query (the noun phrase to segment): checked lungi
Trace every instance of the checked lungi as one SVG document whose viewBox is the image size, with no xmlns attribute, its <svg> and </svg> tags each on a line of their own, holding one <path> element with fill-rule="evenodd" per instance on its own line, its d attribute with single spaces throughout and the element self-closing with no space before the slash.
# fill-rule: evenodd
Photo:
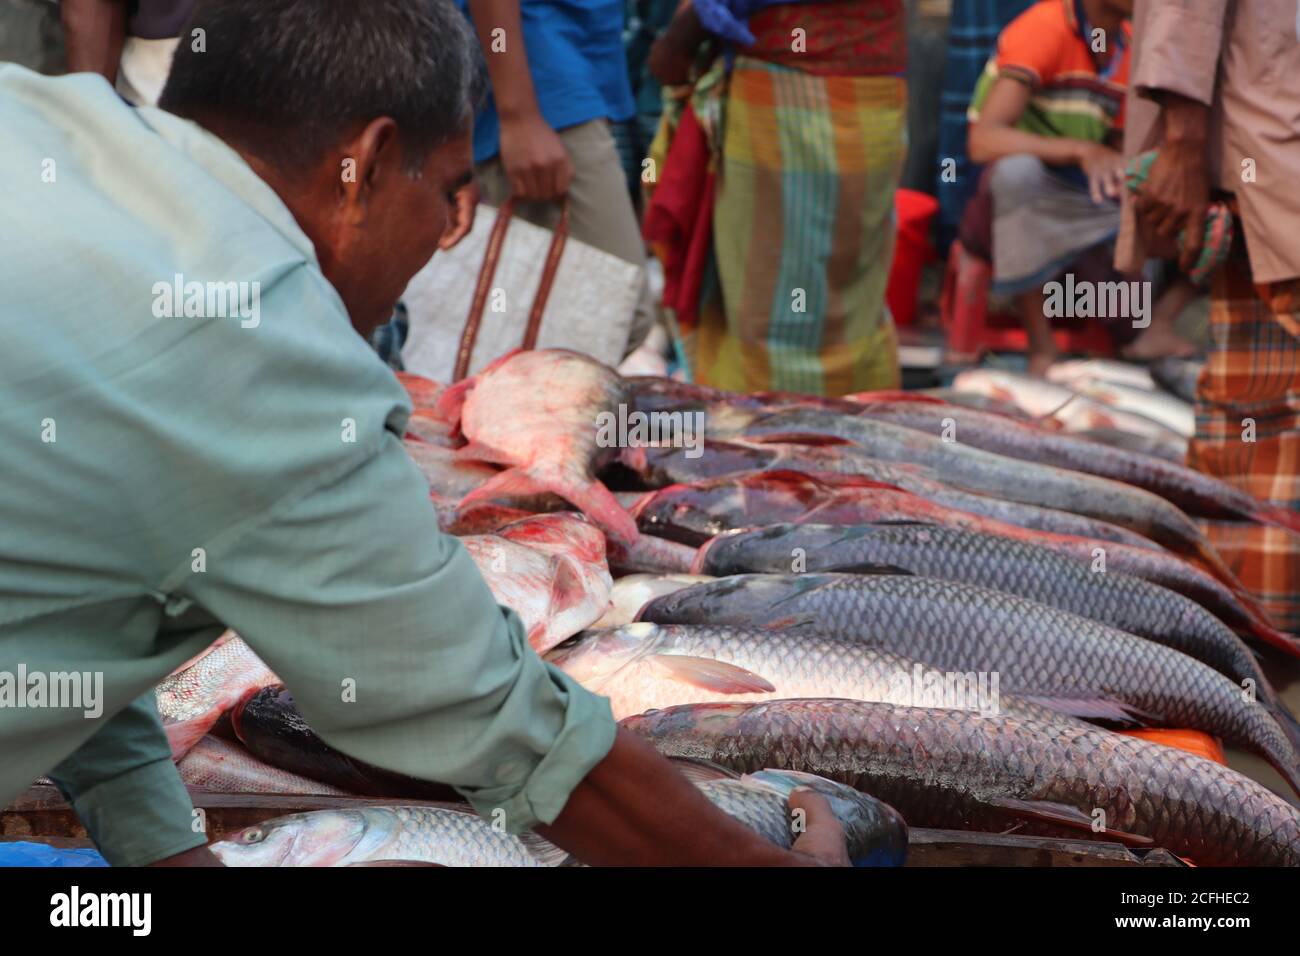
<svg viewBox="0 0 1300 956">
<path fill-rule="evenodd" d="M 1249 262 L 1242 247 L 1215 276 L 1212 285 L 1211 352 L 1198 386 L 1197 432 L 1189 447 L 1188 464 L 1197 470 L 1219 478 L 1273 504 L 1300 514 L 1300 280 L 1258 287 L 1253 283 Z M 1210 539 L 1227 564 L 1283 630 L 1300 634 L 1300 535 L 1265 525 L 1207 522 Z"/>
</svg>

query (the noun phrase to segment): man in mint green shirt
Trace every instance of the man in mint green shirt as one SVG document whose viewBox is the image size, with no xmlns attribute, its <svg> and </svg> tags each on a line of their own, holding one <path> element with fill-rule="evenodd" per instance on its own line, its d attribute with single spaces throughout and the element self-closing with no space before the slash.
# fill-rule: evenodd
<svg viewBox="0 0 1300 956">
<path fill-rule="evenodd" d="M 588 863 L 783 863 L 843 860 L 843 838 L 823 802 L 808 796 L 809 830 L 798 854 L 779 851 L 716 810 L 649 747 L 616 728 L 605 699 L 591 695 L 530 651 L 516 615 L 498 607 L 460 543 L 439 533 L 423 480 L 400 446 L 410 406 L 402 388 L 361 338 L 389 316 L 407 281 L 435 251 L 471 166 L 469 124 L 482 75 L 464 21 L 445 0 L 373 0 L 355 5 L 303 0 L 203 0 L 189 26 L 206 31 L 206 51 L 180 50 L 160 110 L 128 108 L 101 77 L 43 78 L 14 66 L 0 67 L 0 178 L 8 187 L 0 220 L 0 449 L 0 677 L 27 674 L 17 700 L 0 696 L 0 804 L 50 772 L 112 863 L 215 862 L 175 768 L 152 700 L 153 685 L 232 626 L 284 680 L 315 730 L 339 749 L 384 768 L 455 785 L 481 813 L 502 809 L 509 829 L 535 828 Z M 81 671 L 103 682 L 97 706 L 32 693 L 32 676 Z"/>
</svg>

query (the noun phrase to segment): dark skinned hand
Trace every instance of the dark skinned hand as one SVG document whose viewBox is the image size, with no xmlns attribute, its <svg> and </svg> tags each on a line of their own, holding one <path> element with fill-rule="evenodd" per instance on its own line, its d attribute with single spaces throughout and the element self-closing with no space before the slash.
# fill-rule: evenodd
<svg viewBox="0 0 1300 956">
<path fill-rule="evenodd" d="M 540 114 L 530 113 L 521 117 L 511 118 L 502 117 L 500 131 L 500 154 L 502 165 L 513 195 L 520 199 L 531 201 L 549 201 L 567 194 L 575 173 L 572 160 L 561 139 Z"/>
<path fill-rule="evenodd" d="M 827 800 L 813 789 L 801 788 L 791 793 L 788 804 L 797 821 L 802 821 L 803 832 L 798 835 L 791 848 L 793 852 L 809 857 L 824 866 L 848 867 L 852 865 L 847 852 L 846 835 Z"/>
</svg>

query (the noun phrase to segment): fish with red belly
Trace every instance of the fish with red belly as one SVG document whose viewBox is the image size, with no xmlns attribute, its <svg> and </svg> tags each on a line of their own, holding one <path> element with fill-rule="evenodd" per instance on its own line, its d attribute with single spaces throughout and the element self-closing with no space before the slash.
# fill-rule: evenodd
<svg viewBox="0 0 1300 956">
<path fill-rule="evenodd" d="M 439 399 L 438 413 L 444 420 L 455 423 L 469 443 L 457 452 L 460 458 L 500 465 L 506 469 L 473 491 L 462 502 L 462 508 L 481 502 L 553 492 L 576 506 L 607 534 L 628 545 L 637 541 L 636 523 L 594 474 L 603 460 L 617 454 L 617 448 L 602 448 L 599 438 L 602 415 L 616 415 L 629 404 L 626 385 L 616 372 L 585 356 L 565 350 L 516 351 L 499 359 L 476 376 L 449 387 Z"/>
<path fill-rule="evenodd" d="M 597 621 L 609 606 L 612 581 L 605 558 L 605 539 L 600 530 L 575 513 L 558 513 L 531 517 L 507 525 L 490 534 L 465 536 L 459 539 L 477 565 L 498 603 L 515 611 L 525 623 L 530 644 L 540 654 Z"/>
</svg>

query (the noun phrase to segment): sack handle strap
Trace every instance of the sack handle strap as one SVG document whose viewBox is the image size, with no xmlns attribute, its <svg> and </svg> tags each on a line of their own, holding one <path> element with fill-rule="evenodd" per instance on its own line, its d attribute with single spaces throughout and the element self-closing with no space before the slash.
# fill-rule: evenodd
<svg viewBox="0 0 1300 956">
<path fill-rule="evenodd" d="M 466 377 L 479 332 L 491 285 L 499 263 L 507 230 L 515 210 L 515 197 L 510 197 L 500 207 L 487 243 L 467 321 L 460 340 L 452 381 L 458 381 Z M 540 332 L 541 322 L 567 240 L 569 231 L 569 210 L 567 196 L 561 199 L 560 220 L 554 231 L 538 288 L 533 302 L 521 347 L 525 350 L 535 349 Z"/>
</svg>

